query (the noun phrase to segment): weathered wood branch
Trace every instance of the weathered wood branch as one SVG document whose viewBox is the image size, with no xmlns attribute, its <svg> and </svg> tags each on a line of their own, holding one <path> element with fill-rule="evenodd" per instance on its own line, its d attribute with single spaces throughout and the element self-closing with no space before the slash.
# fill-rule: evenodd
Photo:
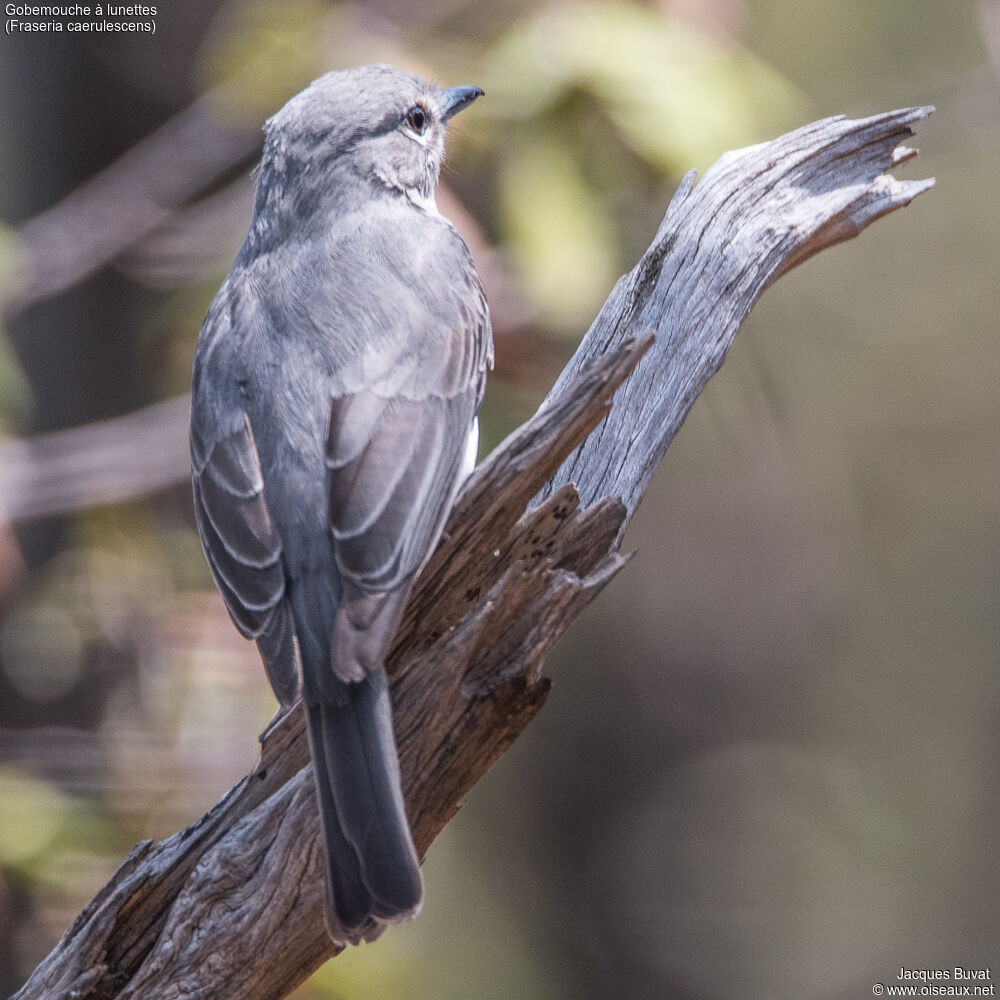
<svg viewBox="0 0 1000 1000">
<path fill-rule="evenodd" d="M 190 477 L 190 456 L 186 431 L 190 416 L 190 397 L 186 394 L 123 416 L 24 439 L 0 439 L 0 518 L 12 522 L 70 512 L 100 505 L 130 500 L 176 484 Z"/>
<path fill-rule="evenodd" d="M 466 793 L 536 714 L 548 693 L 541 666 L 555 640 L 625 562 L 616 549 L 622 532 L 692 403 L 722 361 L 739 325 L 763 290 L 787 269 L 908 202 L 933 182 L 896 181 L 884 172 L 913 153 L 898 147 L 929 109 L 910 109 L 861 120 L 827 119 L 763 145 L 726 155 L 696 187 L 689 175 L 674 198 L 652 246 L 632 272 L 622 278 L 541 410 L 478 468 L 463 491 L 440 547 L 418 582 L 389 661 L 397 736 L 410 815 L 421 854 L 454 814 Z M 275 720 L 264 734 L 259 764 L 201 820 L 161 843 L 140 844 L 18 994 L 18 998 L 278 998 L 335 952 L 322 930 L 320 851 L 301 717 L 295 709 Z"/>
<path fill-rule="evenodd" d="M 26 308 L 69 289 L 167 222 L 173 213 L 242 162 L 249 162 L 264 140 L 257 124 L 239 123 L 228 109 L 224 89 L 207 93 L 180 112 L 104 170 L 54 206 L 24 224 L 18 231 L 22 267 L 11 293 L 3 303 L 4 317 L 8 322 Z"/>
<path fill-rule="evenodd" d="M 619 496 L 632 512 L 697 396 L 722 363 L 738 329 L 763 291 L 777 278 L 821 250 L 859 235 L 870 223 L 909 202 L 933 185 L 934 180 L 900 181 L 884 172 L 914 157 L 917 151 L 900 145 L 913 134 L 909 126 L 934 111 L 923 106 L 852 120 L 839 116 L 812 123 L 768 143 L 725 154 L 695 187 L 693 172 L 684 178 L 652 243 L 635 268 L 619 280 L 583 342 L 548 397 L 553 399 L 587 361 L 646 328 L 658 330 L 657 344 L 623 389 L 609 418 L 555 476 L 550 490 L 569 480 L 576 483 L 584 504 L 604 495 Z"/>
</svg>

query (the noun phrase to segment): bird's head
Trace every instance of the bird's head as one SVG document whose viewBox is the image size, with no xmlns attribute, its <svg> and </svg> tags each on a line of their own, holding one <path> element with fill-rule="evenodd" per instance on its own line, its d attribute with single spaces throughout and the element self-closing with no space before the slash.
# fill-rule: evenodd
<svg viewBox="0 0 1000 1000">
<path fill-rule="evenodd" d="M 266 139 L 258 183 L 257 213 L 269 205 L 281 211 L 294 205 L 299 218 L 321 207 L 332 194 L 341 202 L 372 197 L 372 190 L 406 198 L 423 207 L 431 204 L 444 155 L 444 145 L 448 120 L 483 93 L 478 87 L 464 86 L 440 89 L 407 72 L 383 64 L 325 74 L 291 100 L 265 125 Z"/>
</svg>

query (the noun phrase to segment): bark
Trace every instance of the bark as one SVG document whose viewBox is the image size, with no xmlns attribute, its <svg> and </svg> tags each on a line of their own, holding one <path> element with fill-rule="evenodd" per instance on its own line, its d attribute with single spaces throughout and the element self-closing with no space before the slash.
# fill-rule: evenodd
<svg viewBox="0 0 1000 1000">
<path fill-rule="evenodd" d="M 421 855 L 454 814 L 465 795 L 540 709 L 549 688 L 541 667 L 553 644 L 626 561 L 617 551 L 621 534 L 692 403 L 722 362 L 736 331 L 763 290 L 781 274 L 823 248 L 857 235 L 872 221 L 909 202 L 933 182 L 895 180 L 884 173 L 914 154 L 899 144 L 912 134 L 909 126 L 932 109 L 897 111 L 854 122 L 840 117 L 817 122 L 766 144 L 725 155 L 695 187 L 693 175 L 684 179 L 649 250 L 618 284 L 542 408 L 478 468 L 462 492 L 439 549 L 420 577 L 390 657 L 395 724 L 411 822 Z M 301 716 L 295 709 L 275 720 L 263 736 L 259 764 L 203 818 L 161 843 L 140 843 L 17 995 L 18 1000 L 40 997 L 281 998 L 335 951 L 322 930 L 322 883 L 315 811 Z"/>
</svg>

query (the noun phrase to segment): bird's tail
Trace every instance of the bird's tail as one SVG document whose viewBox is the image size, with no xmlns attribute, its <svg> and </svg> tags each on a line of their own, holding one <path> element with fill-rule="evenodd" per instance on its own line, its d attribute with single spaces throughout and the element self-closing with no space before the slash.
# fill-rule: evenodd
<svg viewBox="0 0 1000 1000">
<path fill-rule="evenodd" d="M 405 810 L 393 733 L 387 679 L 381 667 L 361 682 L 344 684 L 335 702 L 322 695 L 305 709 L 326 856 L 327 874 L 326 919 L 331 936 L 340 943 L 353 943 L 376 936 L 380 924 L 399 922 L 417 913 L 422 899 L 422 880 Z"/>
</svg>

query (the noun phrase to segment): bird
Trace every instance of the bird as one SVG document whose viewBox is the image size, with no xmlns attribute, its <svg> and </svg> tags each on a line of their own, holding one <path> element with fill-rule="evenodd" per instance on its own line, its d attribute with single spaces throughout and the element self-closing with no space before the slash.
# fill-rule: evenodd
<svg viewBox="0 0 1000 1000">
<path fill-rule="evenodd" d="M 325 919 L 333 942 L 354 945 L 419 912 L 424 889 L 401 786 L 385 659 L 416 577 L 436 546 L 462 482 L 474 467 L 478 445 L 478 412 L 494 355 L 488 304 L 471 253 L 453 225 L 437 209 L 435 197 L 450 119 L 484 93 L 478 86 L 438 87 L 394 66 L 377 65 L 326 73 L 267 120 L 249 232 L 209 308 L 198 338 L 193 366 L 190 441 L 195 518 L 210 571 L 237 630 L 256 643 L 271 687 L 285 710 L 302 698 L 325 853 Z"/>
</svg>

